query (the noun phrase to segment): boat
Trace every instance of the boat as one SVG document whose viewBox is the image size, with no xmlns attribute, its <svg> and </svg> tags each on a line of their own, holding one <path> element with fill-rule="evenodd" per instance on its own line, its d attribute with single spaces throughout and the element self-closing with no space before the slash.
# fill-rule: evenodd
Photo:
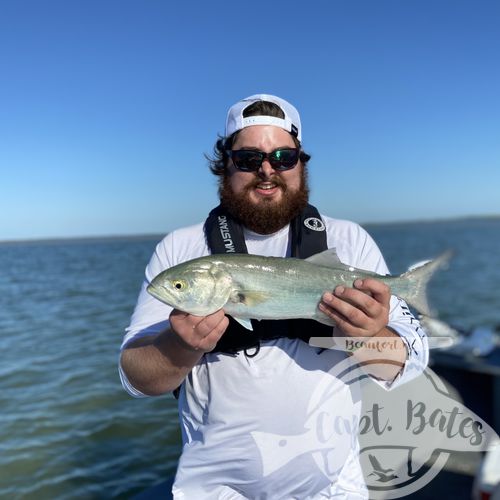
<svg viewBox="0 0 500 500">
<path fill-rule="evenodd" d="M 493 326 L 478 326 L 469 331 L 451 327 L 445 324 L 439 325 L 435 323 L 434 328 L 444 328 L 440 333 L 446 335 L 445 330 L 453 341 L 451 346 L 443 349 L 431 349 L 429 367 L 456 390 L 464 405 L 471 410 L 496 431 L 497 437 L 489 450 L 479 457 L 462 454 L 455 465 L 451 464 L 458 472 L 469 475 L 472 491 L 467 491 L 463 498 L 471 498 L 475 500 L 500 500 L 500 440 L 498 436 L 500 432 L 500 325 Z"/>
</svg>

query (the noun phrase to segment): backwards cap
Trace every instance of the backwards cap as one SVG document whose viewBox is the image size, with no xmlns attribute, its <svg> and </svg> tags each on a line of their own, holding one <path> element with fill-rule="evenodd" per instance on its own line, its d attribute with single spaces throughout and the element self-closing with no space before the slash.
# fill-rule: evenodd
<svg viewBox="0 0 500 500">
<path fill-rule="evenodd" d="M 225 136 L 228 137 L 234 133 L 244 128 L 255 125 L 271 125 L 279 127 L 289 132 L 301 142 L 301 125 L 299 113 L 296 108 L 286 101 L 276 96 L 265 94 L 257 94 L 246 98 L 233 105 L 229 110 L 227 115 Z M 244 117 L 243 113 L 246 108 L 257 101 L 267 101 L 278 105 L 285 115 L 285 119 L 271 116 L 254 116 Z"/>
</svg>

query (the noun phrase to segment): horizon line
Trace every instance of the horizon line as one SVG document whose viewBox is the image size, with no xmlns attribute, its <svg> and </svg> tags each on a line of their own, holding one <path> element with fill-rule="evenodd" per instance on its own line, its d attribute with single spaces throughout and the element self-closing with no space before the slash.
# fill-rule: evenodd
<svg viewBox="0 0 500 500">
<path fill-rule="evenodd" d="M 164 232 L 144 233 L 114 234 L 98 235 L 94 234 L 90 235 L 66 236 L 32 237 L 0 240 L 0 245 L 28 244 L 39 243 L 51 243 L 67 241 L 82 242 L 86 242 L 112 240 L 149 239 L 161 238 L 171 231 Z M 366 222 L 358 223 L 361 226 L 398 225 L 410 224 L 447 222 L 471 220 L 482 219 L 500 219 L 500 214 L 487 214 L 485 215 L 471 215 L 444 217 L 413 219 L 394 221 Z"/>
</svg>

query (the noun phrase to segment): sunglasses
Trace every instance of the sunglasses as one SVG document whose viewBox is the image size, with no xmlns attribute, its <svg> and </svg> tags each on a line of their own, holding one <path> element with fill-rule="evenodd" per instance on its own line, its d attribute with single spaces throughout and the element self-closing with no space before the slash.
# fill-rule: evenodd
<svg viewBox="0 0 500 500">
<path fill-rule="evenodd" d="M 300 157 L 300 148 L 279 148 L 269 153 L 258 150 L 250 149 L 228 150 L 227 153 L 236 168 L 241 171 L 248 172 L 258 171 L 266 158 L 273 168 L 278 171 L 284 171 L 294 168 Z"/>
</svg>

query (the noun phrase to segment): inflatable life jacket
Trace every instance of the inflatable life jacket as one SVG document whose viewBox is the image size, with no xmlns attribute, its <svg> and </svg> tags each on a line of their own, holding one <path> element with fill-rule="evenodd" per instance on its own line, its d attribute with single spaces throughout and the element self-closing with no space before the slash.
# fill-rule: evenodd
<svg viewBox="0 0 500 500">
<path fill-rule="evenodd" d="M 306 342 L 312 337 L 332 337 L 332 327 L 325 325 L 313 320 L 302 319 L 284 320 L 252 320 L 253 332 L 250 332 L 229 316 L 229 326 L 212 351 L 217 352 L 234 354 L 243 350 L 249 356 L 255 355 L 259 352 L 260 341 L 284 337 L 293 339 L 298 338 Z M 307 205 L 299 215 L 291 221 L 291 256 L 304 259 L 327 249 L 326 227 L 317 209 L 311 205 Z M 211 211 L 204 225 L 205 234 L 209 248 L 212 254 L 228 253 L 248 253 L 244 237 L 243 227 L 220 205 Z M 255 348 L 254 354 L 249 354 L 246 350 Z"/>
</svg>

